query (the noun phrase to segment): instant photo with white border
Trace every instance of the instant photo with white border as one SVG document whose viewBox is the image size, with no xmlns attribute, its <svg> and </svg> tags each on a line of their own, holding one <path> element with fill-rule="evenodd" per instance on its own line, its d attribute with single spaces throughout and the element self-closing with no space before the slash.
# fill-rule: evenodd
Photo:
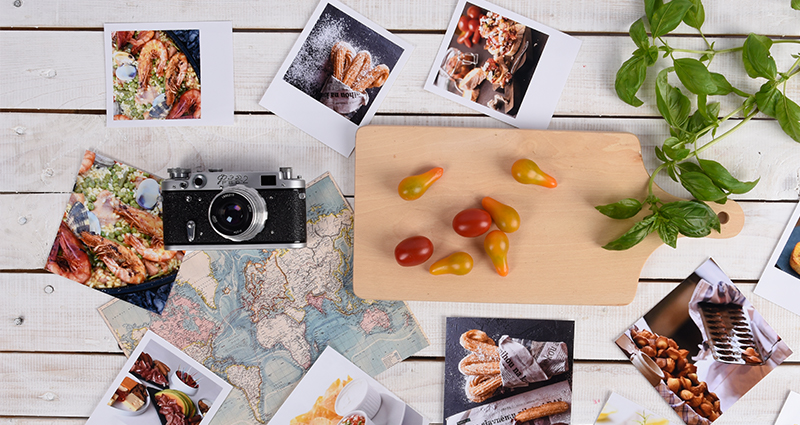
<svg viewBox="0 0 800 425">
<path fill-rule="evenodd" d="M 87 425 L 94 424 L 160 424 L 157 411 L 158 407 L 150 400 L 138 412 L 132 412 L 123 407 L 114 407 L 109 402 L 125 378 L 133 376 L 139 382 L 150 388 L 156 388 L 150 384 L 130 374 L 130 371 L 142 352 L 148 353 L 155 360 L 159 360 L 171 368 L 169 375 L 175 373 L 178 369 L 182 371 L 192 371 L 191 377 L 197 382 L 197 392 L 191 395 L 187 394 L 197 406 L 197 400 L 204 399 L 211 403 L 209 410 L 205 413 L 199 425 L 205 425 L 209 424 L 232 389 L 231 385 L 202 365 L 149 329 L 142 338 L 108 389 L 104 394 L 88 420 Z M 177 388 L 172 376 L 169 376 L 171 389 Z"/>
<path fill-rule="evenodd" d="M 558 101 L 581 45 L 581 41 L 564 33 L 483 0 L 459 0 L 449 24 L 442 43 L 425 84 L 426 90 L 519 128 L 530 129 L 547 129 Z M 436 81 L 457 29 L 458 22 L 468 3 L 498 14 L 524 25 L 532 31 L 546 36 L 546 41 L 537 63 L 529 84 L 521 99 L 513 100 L 520 103 L 518 111 L 512 116 L 457 94 L 437 85 Z M 487 59 L 481 58 L 476 66 L 481 66 Z"/>
<path fill-rule="evenodd" d="M 278 115 L 346 157 L 351 154 L 355 146 L 355 138 L 358 128 L 369 123 L 410 56 L 413 46 L 336 0 L 322 0 L 317 7 L 266 91 L 259 104 Z M 316 97 L 324 88 L 321 84 L 331 71 L 330 59 L 332 46 L 339 41 L 346 41 L 358 52 L 365 50 L 372 54 L 373 65 L 377 66 L 384 62 L 389 68 L 389 74 L 382 86 L 367 90 L 366 104 L 349 113 L 339 113 L 325 105 Z M 313 86 L 305 91 L 288 81 L 287 72 L 297 67 L 296 58 L 314 61 L 301 69 L 311 74 L 306 77 L 313 81 Z M 351 31 L 372 32 L 372 37 L 348 38 L 344 32 L 348 27 Z M 400 55 L 382 59 L 377 57 L 375 50 L 390 49 Z M 339 26 L 335 31 L 322 25 Z M 396 61 L 391 67 L 386 59 Z M 346 94 L 358 95 L 354 92 Z M 329 87 L 326 80 L 325 87 Z"/>
<path fill-rule="evenodd" d="M 143 127 L 230 125 L 234 123 L 233 112 L 234 106 L 232 22 L 168 22 L 166 23 L 109 23 L 104 25 L 104 48 L 105 52 L 104 65 L 106 69 L 106 111 L 108 127 Z M 199 30 L 200 58 L 200 86 L 202 111 L 199 118 L 191 119 L 150 119 L 114 120 L 115 108 L 113 95 L 114 73 L 113 68 L 112 33 L 118 31 L 143 31 L 145 30 Z"/>
<path fill-rule="evenodd" d="M 795 246 L 800 244 L 800 204 L 798 204 L 791 216 L 780 238 L 774 251 L 770 257 L 754 291 L 754 293 L 800 316 L 800 274 L 789 266 L 789 259 Z"/>
<path fill-rule="evenodd" d="M 782 409 L 774 425 L 795 425 L 800 423 L 800 393 L 791 391 L 787 397 Z"/>
</svg>

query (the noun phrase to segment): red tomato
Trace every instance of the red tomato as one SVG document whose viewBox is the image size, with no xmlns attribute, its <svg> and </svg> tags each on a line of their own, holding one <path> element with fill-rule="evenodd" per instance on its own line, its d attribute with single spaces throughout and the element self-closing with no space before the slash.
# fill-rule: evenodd
<svg viewBox="0 0 800 425">
<path fill-rule="evenodd" d="M 491 216 L 487 211 L 476 208 L 472 208 L 460 212 L 454 217 L 452 225 L 455 231 L 460 235 L 466 237 L 477 237 L 487 232 L 490 228 L 492 221 Z"/>
<path fill-rule="evenodd" d="M 415 266 L 423 263 L 429 259 L 433 253 L 433 244 L 429 239 L 423 236 L 413 236 L 402 241 L 395 247 L 395 257 L 398 264 L 405 267 Z"/>
<path fill-rule="evenodd" d="M 476 19 L 472 19 L 467 23 L 467 27 L 469 31 L 474 32 L 478 32 L 480 27 L 480 22 Z"/>
<path fill-rule="evenodd" d="M 468 30 L 467 27 L 469 20 L 470 22 L 470 17 L 466 16 L 461 16 L 458 22 L 458 29 L 463 32 L 465 32 Z"/>
<path fill-rule="evenodd" d="M 477 19 L 482 14 L 482 10 L 478 7 L 473 5 L 473 6 L 469 7 L 467 11 L 467 16 L 473 19 Z"/>
</svg>

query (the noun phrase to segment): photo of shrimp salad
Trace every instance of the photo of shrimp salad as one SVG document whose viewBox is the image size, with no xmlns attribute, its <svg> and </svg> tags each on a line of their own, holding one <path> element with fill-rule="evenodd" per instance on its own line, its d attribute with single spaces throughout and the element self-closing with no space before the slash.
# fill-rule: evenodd
<svg viewBox="0 0 800 425">
<path fill-rule="evenodd" d="M 200 56 L 199 51 L 199 30 L 177 30 L 173 31 L 111 31 L 111 60 L 112 64 L 114 120 L 128 120 L 199 119 L 201 115 L 201 91 L 199 69 Z"/>
<path fill-rule="evenodd" d="M 161 218 L 160 181 L 145 172 L 86 150 L 73 192 L 70 198 L 47 262 L 46 270 L 97 289 L 117 288 L 139 284 L 176 272 L 180 265 L 183 251 L 168 251 L 163 249 L 163 227 Z"/>
</svg>

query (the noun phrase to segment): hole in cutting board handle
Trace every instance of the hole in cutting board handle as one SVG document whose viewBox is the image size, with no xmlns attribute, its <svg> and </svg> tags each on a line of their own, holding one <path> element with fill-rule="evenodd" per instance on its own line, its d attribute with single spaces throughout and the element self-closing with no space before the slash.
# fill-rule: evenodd
<svg viewBox="0 0 800 425">
<path fill-rule="evenodd" d="M 730 217 L 728 213 L 723 211 L 719 213 L 718 212 L 718 217 L 720 224 L 727 224 L 730 219 Z"/>
</svg>

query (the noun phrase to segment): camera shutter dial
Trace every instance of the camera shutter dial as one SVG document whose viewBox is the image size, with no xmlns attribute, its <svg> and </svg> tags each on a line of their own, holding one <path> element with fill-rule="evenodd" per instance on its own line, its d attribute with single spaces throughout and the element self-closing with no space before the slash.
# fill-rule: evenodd
<svg viewBox="0 0 800 425">
<path fill-rule="evenodd" d="M 239 242 L 250 240 L 262 231 L 268 215 L 265 202 L 255 189 L 241 185 L 237 185 L 224 189 L 214 197 L 209 207 L 208 218 L 213 229 L 221 236 L 232 241 Z"/>
</svg>

